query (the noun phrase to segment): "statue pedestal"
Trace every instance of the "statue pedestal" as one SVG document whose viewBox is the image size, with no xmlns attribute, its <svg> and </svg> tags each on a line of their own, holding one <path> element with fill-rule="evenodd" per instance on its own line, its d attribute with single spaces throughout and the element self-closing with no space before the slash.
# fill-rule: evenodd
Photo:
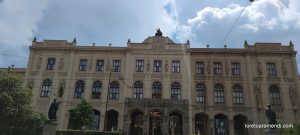
<svg viewBox="0 0 300 135">
<path fill-rule="evenodd" d="M 53 120 L 46 120 L 46 122 L 44 124 L 43 131 L 42 135 L 55 135 L 57 125 L 57 121 Z"/>
<path fill-rule="evenodd" d="M 280 133 L 278 129 L 266 129 L 265 131 L 265 135 L 280 135 Z"/>
</svg>

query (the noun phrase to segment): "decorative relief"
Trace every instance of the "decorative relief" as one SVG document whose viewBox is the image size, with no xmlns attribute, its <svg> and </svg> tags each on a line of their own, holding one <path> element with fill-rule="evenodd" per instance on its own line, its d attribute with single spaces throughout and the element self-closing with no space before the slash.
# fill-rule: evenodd
<svg viewBox="0 0 300 135">
<path fill-rule="evenodd" d="M 245 79 L 241 76 L 231 76 L 230 79 L 232 81 L 243 81 Z"/>
<path fill-rule="evenodd" d="M 293 86 L 290 86 L 289 90 L 289 94 L 292 105 L 296 105 L 297 101 L 297 94 Z"/>
<path fill-rule="evenodd" d="M 148 59 L 147 64 L 147 72 L 151 71 L 150 70 L 150 59 Z"/>
<path fill-rule="evenodd" d="M 207 71 L 208 76 L 209 75 L 211 71 L 211 62 L 208 62 Z"/>
<path fill-rule="evenodd" d="M 224 81 L 226 79 L 222 76 L 213 76 L 212 80 L 215 81 Z"/>
<path fill-rule="evenodd" d="M 165 60 L 165 72 L 168 72 L 169 65 L 168 64 L 168 60 Z"/>
<path fill-rule="evenodd" d="M 283 76 L 286 76 L 287 74 L 287 70 L 286 66 L 284 62 L 282 62 L 282 65 L 281 69 L 282 67 L 282 72 Z"/>
<path fill-rule="evenodd" d="M 257 65 L 257 71 L 259 76 L 261 76 L 263 72 L 262 69 L 261 62 L 258 62 Z"/>
<path fill-rule="evenodd" d="M 90 59 L 89 66 L 89 71 L 92 71 L 93 69 L 93 59 Z"/>
<path fill-rule="evenodd" d="M 229 67 L 228 62 L 225 62 L 225 72 L 227 76 L 229 73 L 229 69 L 230 71 Z"/>
<path fill-rule="evenodd" d="M 106 64 L 106 71 L 109 71 L 110 69 L 110 60 L 109 59 L 105 60 L 107 61 Z"/>
<path fill-rule="evenodd" d="M 286 82 L 293 82 L 295 80 L 292 78 L 285 77 L 282 79 Z"/>
<path fill-rule="evenodd" d="M 254 91 L 256 102 L 257 108 L 260 109 L 261 109 L 262 105 L 262 98 L 263 100 L 261 88 L 260 84 L 256 84 L 254 87 Z"/>
<path fill-rule="evenodd" d="M 27 83 L 27 86 L 32 89 L 34 85 L 34 79 L 32 78 L 30 78 Z"/>
<path fill-rule="evenodd" d="M 269 82 L 280 82 L 281 81 L 280 77 L 268 77 L 265 79 Z"/>
<path fill-rule="evenodd" d="M 64 58 L 63 54 L 60 58 L 58 66 L 58 68 L 61 72 L 62 71 L 64 66 Z"/>
<path fill-rule="evenodd" d="M 253 81 L 262 81 L 263 79 L 263 77 L 253 77 Z"/>
<path fill-rule="evenodd" d="M 36 69 L 39 70 L 40 70 L 42 63 L 42 56 L 40 56 L 37 63 Z"/>
</svg>

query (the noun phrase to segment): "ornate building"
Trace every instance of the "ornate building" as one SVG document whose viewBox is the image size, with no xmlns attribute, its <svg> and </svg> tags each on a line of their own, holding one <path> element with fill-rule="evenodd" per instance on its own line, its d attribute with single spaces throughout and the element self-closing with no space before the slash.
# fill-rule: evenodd
<svg viewBox="0 0 300 135">
<path fill-rule="evenodd" d="M 33 95 L 32 104 L 35 110 L 47 115 L 48 108 L 55 97 L 59 102 L 58 119 L 57 129 L 67 129 L 70 124 L 68 111 L 83 99 L 91 103 L 94 108 L 95 116 L 95 124 L 93 128 L 100 131 L 107 130 L 123 131 L 133 135 L 184 134 L 202 134 L 217 135 L 221 134 L 232 135 L 260 134 L 265 130 L 243 128 L 245 123 L 265 123 L 265 106 L 270 103 L 277 113 L 277 121 L 285 123 L 293 123 L 299 120 L 299 81 L 295 57 L 296 53 L 292 43 L 286 46 L 279 43 L 257 43 L 250 45 L 245 41 L 244 48 L 237 49 L 229 48 L 190 48 L 190 43 L 177 44 L 167 37 L 158 32 L 155 36 L 146 38 L 142 43 L 132 43 L 129 38 L 126 47 L 102 46 L 78 46 L 75 38 L 73 42 L 68 42 L 64 40 L 45 40 L 41 42 L 34 40 L 30 49 L 30 56 L 25 75 L 25 85 L 33 89 Z"/>
</svg>

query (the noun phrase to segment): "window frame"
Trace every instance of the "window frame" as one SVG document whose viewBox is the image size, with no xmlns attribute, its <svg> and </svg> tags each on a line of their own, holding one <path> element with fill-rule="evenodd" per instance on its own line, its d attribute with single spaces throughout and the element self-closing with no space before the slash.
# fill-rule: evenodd
<svg viewBox="0 0 300 135">
<path fill-rule="evenodd" d="M 214 84 L 214 102 L 217 104 L 224 104 L 225 102 L 225 91 L 224 93 L 225 89 L 224 91 L 224 86 L 220 84 L 216 84 L 215 86 Z M 220 86 L 220 88 L 217 88 L 217 86 Z"/>
<path fill-rule="evenodd" d="M 143 83 L 140 81 L 136 81 L 134 84 L 133 94 L 133 98 L 138 99 L 144 98 L 143 97 Z"/>
<path fill-rule="evenodd" d="M 137 59 L 136 62 L 136 72 L 144 72 L 144 60 L 140 59 Z"/>
<path fill-rule="evenodd" d="M 118 100 L 119 99 L 120 87 L 120 86 L 119 82 L 115 81 L 114 81 L 110 83 L 109 94 L 109 99 L 112 100 Z"/>
<path fill-rule="evenodd" d="M 81 58 L 79 61 L 79 71 L 87 71 L 87 66 L 88 60 L 85 58 Z"/>
<path fill-rule="evenodd" d="M 266 62 L 268 76 L 277 76 L 276 67 L 276 63 L 272 62 L 268 62 L 267 64 Z"/>
<path fill-rule="evenodd" d="M 213 63 L 214 75 L 222 75 L 222 63 L 220 62 L 215 62 Z"/>
<path fill-rule="evenodd" d="M 153 67 L 153 72 L 162 72 L 162 60 L 154 60 L 153 64 L 154 62 Z"/>
<path fill-rule="evenodd" d="M 92 93 L 91 98 L 94 99 L 100 99 L 102 90 L 102 82 L 100 81 L 94 81 L 92 88 Z"/>
<path fill-rule="evenodd" d="M 232 62 L 231 65 L 231 69 L 232 75 L 241 75 L 241 66 L 239 62 Z"/>
<path fill-rule="evenodd" d="M 269 88 L 270 97 L 271 103 L 272 106 L 276 107 L 280 107 L 282 105 L 281 100 L 281 96 L 279 87 L 276 85 L 271 85 Z"/>
<path fill-rule="evenodd" d="M 40 92 L 40 97 L 49 97 L 51 93 L 52 89 L 52 81 L 49 79 L 45 79 L 42 84 L 41 93 Z"/>
<path fill-rule="evenodd" d="M 205 103 L 206 101 L 206 87 L 203 83 L 200 83 L 196 84 L 196 102 L 201 103 Z"/>
<path fill-rule="evenodd" d="M 162 85 L 159 81 L 155 81 L 152 85 L 152 99 L 162 99 Z"/>
<path fill-rule="evenodd" d="M 120 59 L 117 59 L 113 60 L 113 64 L 112 62 L 113 66 L 113 72 L 121 72 L 121 60 Z"/>
<path fill-rule="evenodd" d="M 175 60 L 173 61 L 172 62 L 172 73 L 180 73 L 180 66 L 181 64 L 179 60 Z"/>
<path fill-rule="evenodd" d="M 233 103 L 236 104 L 244 104 L 244 100 L 243 87 L 241 85 L 237 84 L 236 84 L 232 86 L 232 93 Z"/>
<path fill-rule="evenodd" d="M 95 70 L 99 72 L 103 72 L 104 70 L 104 66 L 105 64 L 103 59 L 97 59 L 96 62 L 96 69 Z"/>
<path fill-rule="evenodd" d="M 75 87 L 74 98 L 76 99 L 80 99 L 84 98 L 84 96 L 85 82 L 83 80 L 80 80 L 76 81 Z"/>
<path fill-rule="evenodd" d="M 171 85 L 171 93 L 170 91 L 171 95 L 171 100 L 175 100 L 176 101 L 181 100 L 181 87 L 179 82 L 173 82 Z"/>
<path fill-rule="evenodd" d="M 196 61 L 195 66 L 195 70 L 196 74 L 204 74 L 205 64 L 204 62 L 200 61 Z"/>
</svg>

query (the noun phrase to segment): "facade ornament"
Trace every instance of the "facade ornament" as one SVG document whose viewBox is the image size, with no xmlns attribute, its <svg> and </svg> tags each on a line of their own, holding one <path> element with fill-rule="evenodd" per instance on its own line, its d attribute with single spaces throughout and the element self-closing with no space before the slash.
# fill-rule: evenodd
<svg viewBox="0 0 300 135">
<path fill-rule="evenodd" d="M 41 67 L 42 63 L 42 56 L 40 56 L 37 63 L 37 67 L 36 67 L 38 71 Z"/>
<path fill-rule="evenodd" d="M 283 76 L 286 76 L 287 74 L 287 69 L 284 62 L 282 62 L 282 72 Z"/>
<path fill-rule="evenodd" d="M 34 86 L 34 79 L 32 78 L 31 77 L 28 81 L 27 85 L 31 90 Z"/>
<path fill-rule="evenodd" d="M 76 44 L 77 43 L 76 38 L 75 36 L 72 42 L 74 44 Z"/>
<path fill-rule="evenodd" d="M 289 46 L 294 46 L 292 41 L 290 41 L 289 44 Z"/>
<path fill-rule="evenodd" d="M 61 56 L 58 66 L 58 68 L 61 72 L 63 70 L 64 62 L 64 56 Z"/>
<path fill-rule="evenodd" d="M 131 43 L 130 38 L 129 38 L 127 42 L 127 44 Z"/>
<path fill-rule="evenodd" d="M 248 44 L 247 40 L 244 41 L 244 46 L 247 46 Z"/>
<path fill-rule="evenodd" d="M 155 36 L 162 36 L 163 33 L 161 31 L 159 27 L 156 31 Z"/>
<path fill-rule="evenodd" d="M 225 62 L 225 72 L 227 76 L 229 73 L 229 69 L 230 71 L 229 67 L 228 62 Z"/>
<path fill-rule="evenodd" d="M 263 75 L 262 74 L 262 69 L 261 62 L 258 62 L 257 65 L 257 71 L 259 76 Z"/>
<path fill-rule="evenodd" d="M 294 88 L 293 87 L 292 85 L 289 89 L 289 94 L 292 105 L 296 105 L 297 101 L 297 94 Z"/>
<path fill-rule="evenodd" d="M 165 60 L 165 72 L 168 72 L 169 65 L 168 64 L 168 60 Z"/>
<path fill-rule="evenodd" d="M 90 59 L 89 66 L 89 70 L 90 72 L 93 68 L 93 59 Z"/>
<path fill-rule="evenodd" d="M 262 94 L 261 89 L 261 88 L 259 84 L 256 84 L 254 88 L 254 91 L 256 102 L 257 107 L 259 110 L 262 106 L 262 97 L 261 92 Z"/>
<path fill-rule="evenodd" d="M 32 41 L 32 42 L 36 42 L 37 40 L 37 38 L 35 36 Z"/>
<path fill-rule="evenodd" d="M 151 71 L 150 70 L 150 59 L 148 59 L 147 64 L 147 72 Z"/>
<path fill-rule="evenodd" d="M 211 62 L 208 62 L 207 71 L 208 74 L 210 74 L 211 70 Z"/>
</svg>

